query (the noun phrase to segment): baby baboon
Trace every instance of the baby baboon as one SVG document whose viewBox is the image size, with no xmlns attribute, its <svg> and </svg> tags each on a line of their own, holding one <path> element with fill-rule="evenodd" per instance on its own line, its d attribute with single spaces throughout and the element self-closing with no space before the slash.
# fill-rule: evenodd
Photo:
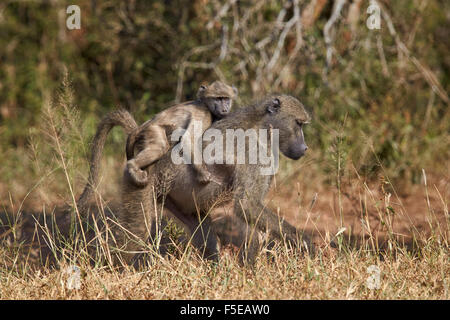
<svg viewBox="0 0 450 320">
<path fill-rule="evenodd" d="M 214 120 L 220 119 L 229 113 L 232 106 L 232 101 L 237 95 L 236 89 L 225 84 L 219 81 L 215 81 L 209 86 L 201 85 L 197 94 L 197 100 L 187 102 L 173 106 L 159 113 L 152 119 L 147 121 L 129 135 L 126 148 L 127 158 L 127 172 L 136 186 L 143 187 L 148 184 L 148 178 L 146 168 L 162 157 L 175 142 L 170 143 L 170 137 L 174 130 L 181 128 L 187 130 L 186 135 L 191 137 L 190 145 L 193 154 L 195 153 L 194 149 L 202 146 L 194 142 L 194 122 L 201 123 L 202 132 L 208 128 Z M 194 168 L 197 173 L 196 177 L 199 182 L 206 183 L 210 181 L 210 174 L 203 165 L 194 163 Z"/>
<path fill-rule="evenodd" d="M 159 210 L 154 206 L 160 194 L 165 194 L 164 204 L 189 230 L 192 235 L 192 243 L 201 250 L 204 257 L 211 259 L 218 259 L 217 236 L 224 245 L 231 241 L 241 249 L 240 253 L 242 261 L 253 262 L 259 247 L 259 241 L 255 230 L 267 231 L 270 238 L 285 239 L 292 244 L 298 245 L 300 233 L 295 227 L 281 219 L 264 205 L 263 201 L 274 175 L 262 175 L 260 169 L 265 166 L 261 163 L 253 164 L 214 164 L 207 164 L 207 169 L 219 183 L 201 184 L 196 178 L 196 172 L 191 166 L 183 164 L 177 165 L 173 163 L 169 152 L 153 166 L 151 171 L 152 187 L 137 189 L 125 182 L 122 194 L 124 209 L 122 219 L 133 233 L 146 240 L 153 237 L 153 231 L 143 226 L 156 224 L 155 212 Z M 284 155 L 295 160 L 303 156 L 307 148 L 303 138 L 302 126 L 310 119 L 301 102 L 291 96 L 283 95 L 268 96 L 261 102 L 239 110 L 212 124 L 211 129 L 217 129 L 225 135 L 227 129 L 254 129 L 279 130 L 279 148 Z M 209 212 L 221 199 L 221 205 L 232 202 L 233 206 L 228 225 L 224 225 L 210 218 Z M 237 237 L 228 238 L 223 235 L 237 233 Z M 248 160 L 249 151 L 247 147 L 245 151 Z M 233 228 L 228 232 L 224 228 Z M 308 240 L 304 235 L 302 241 Z"/>
</svg>

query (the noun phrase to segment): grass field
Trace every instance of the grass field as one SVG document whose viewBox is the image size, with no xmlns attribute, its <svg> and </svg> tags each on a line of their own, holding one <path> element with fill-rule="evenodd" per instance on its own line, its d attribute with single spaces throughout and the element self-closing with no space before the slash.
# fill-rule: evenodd
<svg viewBox="0 0 450 320">
<path fill-rule="evenodd" d="M 138 270 L 128 267 L 117 268 L 107 262 L 112 249 L 107 243 L 105 233 L 93 225 L 94 241 L 84 240 L 80 233 L 74 238 L 62 241 L 51 222 L 55 219 L 64 225 L 68 220 L 58 208 L 75 200 L 77 191 L 81 189 L 83 179 L 72 178 L 82 174 L 76 161 L 71 160 L 63 150 L 74 145 L 65 146 L 64 138 L 49 130 L 50 144 L 55 150 L 54 162 L 48 163 L 49 174 L 42 177 L 37 184 L 28 189 L 17 188 L 15 193 L 3 198 L 2 226 L 0 230 L 0 299 L 449 299 L 449 248 L 448 181 L 445 176 L 427 173 L 423 169 L 420 183 L 398 191 L 388 178 L 369 182 L 354 173 L 344 175 L 339 186 L 326 183 L 320 169 L 319 154 L 313 150 L 299 162 L 283 159 L 280 170 L 266 203 L 283 217 L 312 236 L 316 247 L 315 253 L 299 252 L 281 243 L 272 248 L 263 247 L 255 266 L 241 266 L 237 263 L 234 247 L 223 248 L 219 264 L 203 261 L 190 246 L 181 245 L 167 256 L 162 257 L 155 253 L 147 266 Z M 103 161 L 103 180 L 119 180 L 122 162 L 108 157 Z M 114 201 L 109 201 L 117 192 L 117 185 L 103 183 L 101 193 L 105 194 L 98 211 L 103 212 L 106 207 L 114 208 Z M 79 287 L 70 289 L 69 283 L 73 277 L 72 266 L 79 268 Z M 77 121 L 74 115 L 67 111 L 65 121 Z M 53 112 L 47 114 L 50 124 L 57 121 Z M 86 252 L 87 245 L 95 248 Z M 66 200 L 62 203 L 56 195 Z M 60 173 L 53 173 L 56 167 Z"/>
</svg>

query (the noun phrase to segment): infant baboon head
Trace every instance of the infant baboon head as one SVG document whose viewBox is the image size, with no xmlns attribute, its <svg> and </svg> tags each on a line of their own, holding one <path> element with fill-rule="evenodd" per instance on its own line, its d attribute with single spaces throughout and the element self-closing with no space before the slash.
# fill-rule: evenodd
<svg viewBox="0 0 450 320">
<path fill-rule="evenodd" d="M 265 117 L 266 124 L 274 129 L 279 129 L 279 146 L 282 153 L 289 158 L 296 160 L 303 156 L 308 148 L 305 142 L 303 132 L 303 125 L 310 121 L 310 117 L 308 113 L 301 102 L 292 96 L 284 95 L 273 95 L 265 99 L 264 105 L 267 113 Z"/>
<path fill-rule="evenodd" d="M 215 118 L 220 119 L 227 115 L 231 110 L 232 104 L 232 100 L 236 98 L 237 94 L 237 90 L 234 86 L 231 87 L 219 81 L 216 81 L 209 85 L 201 85 L 198 91 L 197 96 L 208 108 Z"/>
</svg>

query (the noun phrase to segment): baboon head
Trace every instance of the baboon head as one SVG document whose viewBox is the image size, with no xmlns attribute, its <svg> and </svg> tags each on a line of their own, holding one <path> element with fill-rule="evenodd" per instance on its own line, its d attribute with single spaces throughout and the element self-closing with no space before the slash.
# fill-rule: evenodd
<svg viewBox="0 0 450 320">
<path fill-rule="evenodd" d="M 284 95 L 274 95 L 267 98 L 264 104 L 266 114 L 265 119 L 266 125 L 274 129 L 279 129 L 279 148 L 282 153 L 289 158 L 296 160 L 303 156 L 308 148 L 305 142 L 303 132 L 303 125 L 310 121 L 310 117 L 308 113 L 305 109 L 302 103 L 292 96 Z"/>
<path fill-rule="evenodd" d="M 232 101 L 237 95 L 237 90 L 234 86 L 231 87 L 219 81 L 216 81 L 209 85 L 201 85 L 198 91 L 197 96 L 208 108 L 215 118 L 220 119 L 227 115 L 231 110 L 232 105 Z"/>
</svg>

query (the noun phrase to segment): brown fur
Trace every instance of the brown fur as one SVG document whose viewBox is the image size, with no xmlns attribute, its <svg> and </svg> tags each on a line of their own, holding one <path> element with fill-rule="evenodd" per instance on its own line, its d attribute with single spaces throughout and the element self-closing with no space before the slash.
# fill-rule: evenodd
<svg viewBox="0 0 450 320">
<path fill-rule="evenodd" d="M 192 235 L 192 244 L 201 250 L 204 257 L 211 259 L 218 259 L 217 236 L 223 245 L 231 242 L 239 247 L 242 261 L 253 262 L 259 247 L 258 230 L 267 231 L 271 239 L 285 239 L 293 245 L 303 245 L 299 240 L 303 234 L 286 221 L 281 221 L 278 216 L 265 207 L 263 201 L 271 183 L 273 176 L 264 176 L 259 173 L 260 165 L 240 164 L 231 165 L 221 164 L 208 165 L 208 170 L 219 183 L 202 184 L 197 181 L 195 172 L 190 165 L 174 165 L 168 152 L 148 172 L 153 182 L 143 188 L 137 188 L 125 179 L 122 191 L 123 213 L 121 219 L 127 228 L 144 241 L 155 238 L 154 230 L 159 220 L 157 213 L 161 212 L 161 205 L 169 209 L 176 218 L 184 224 Z M 298 159 L 306 149 L 300 124 L 309 121 L 309 116 L 300 102 L 291 96 L 278 95 L 268 97 L 261 102 L 249 107 L 242 108 L 223 119 L 214 123 L 212 127 L 225 133 L 225 129 L 279 129 L 280 151 L 285 155 L 293 159 Z M 211 219 L 209 212 L 215 207 L 232 203 L 226 223 Z M 234 232 L 236 236 L 229 237 L 225 236 Z M 303 150 L 297 151 L 300 144 Z M 305 235 L 301 241 L 308 240 Z"/>
<path fill-rule="evenodd" d="M 123 109 L 119 109 L 110 113 L 102 119 L 97 128 L 97 131 L 91 145 L 91 152 L 89 164 L 90 164 L 90 169 L 88 181 L 77 203 L 80 212 L 85 212 L 87 209 L 92 198 L 94 191 L 98 184 L 100 169 L 100 162 L 105 142 L 108 134 L 114 126 L 121 126 L 127 134 L 129 134 L 138 127 L 134 119 L 130 113 Z"/>
<path fill-rule="evenodd" d="M 235 90 L 231 87 L 219 81 L 215 81 L 209 86 L 202 85 L 197 93 L 198 99 L 194 101 L 187 102 L 173 106 L 159 113 L 152 119 L 143 124 L 129 135 L 127 142 L 127 173 L 134 184 L 139 187 L 145 187 L 148 183 L 148 178 L 146 168 L 154 163 L 162 157 L 177 141 L 170 141 L 170 137 L 175 130 L 180 128 L 185 129 L 191 138 L 192 153 L 197 145 L 194 140 L 194 121 L 201 122 L 203 131 L 207 129 L 216 118 L 221 118 L 227 114 L 231 109 L 232 99 L 235 98 Z M 210 175 L 204 166 L 200 165 L 194 164 L 194 168 L 197 172 L 197 178 L 200 182 L 205 183 L 210 181 Z"/>
</svg>

